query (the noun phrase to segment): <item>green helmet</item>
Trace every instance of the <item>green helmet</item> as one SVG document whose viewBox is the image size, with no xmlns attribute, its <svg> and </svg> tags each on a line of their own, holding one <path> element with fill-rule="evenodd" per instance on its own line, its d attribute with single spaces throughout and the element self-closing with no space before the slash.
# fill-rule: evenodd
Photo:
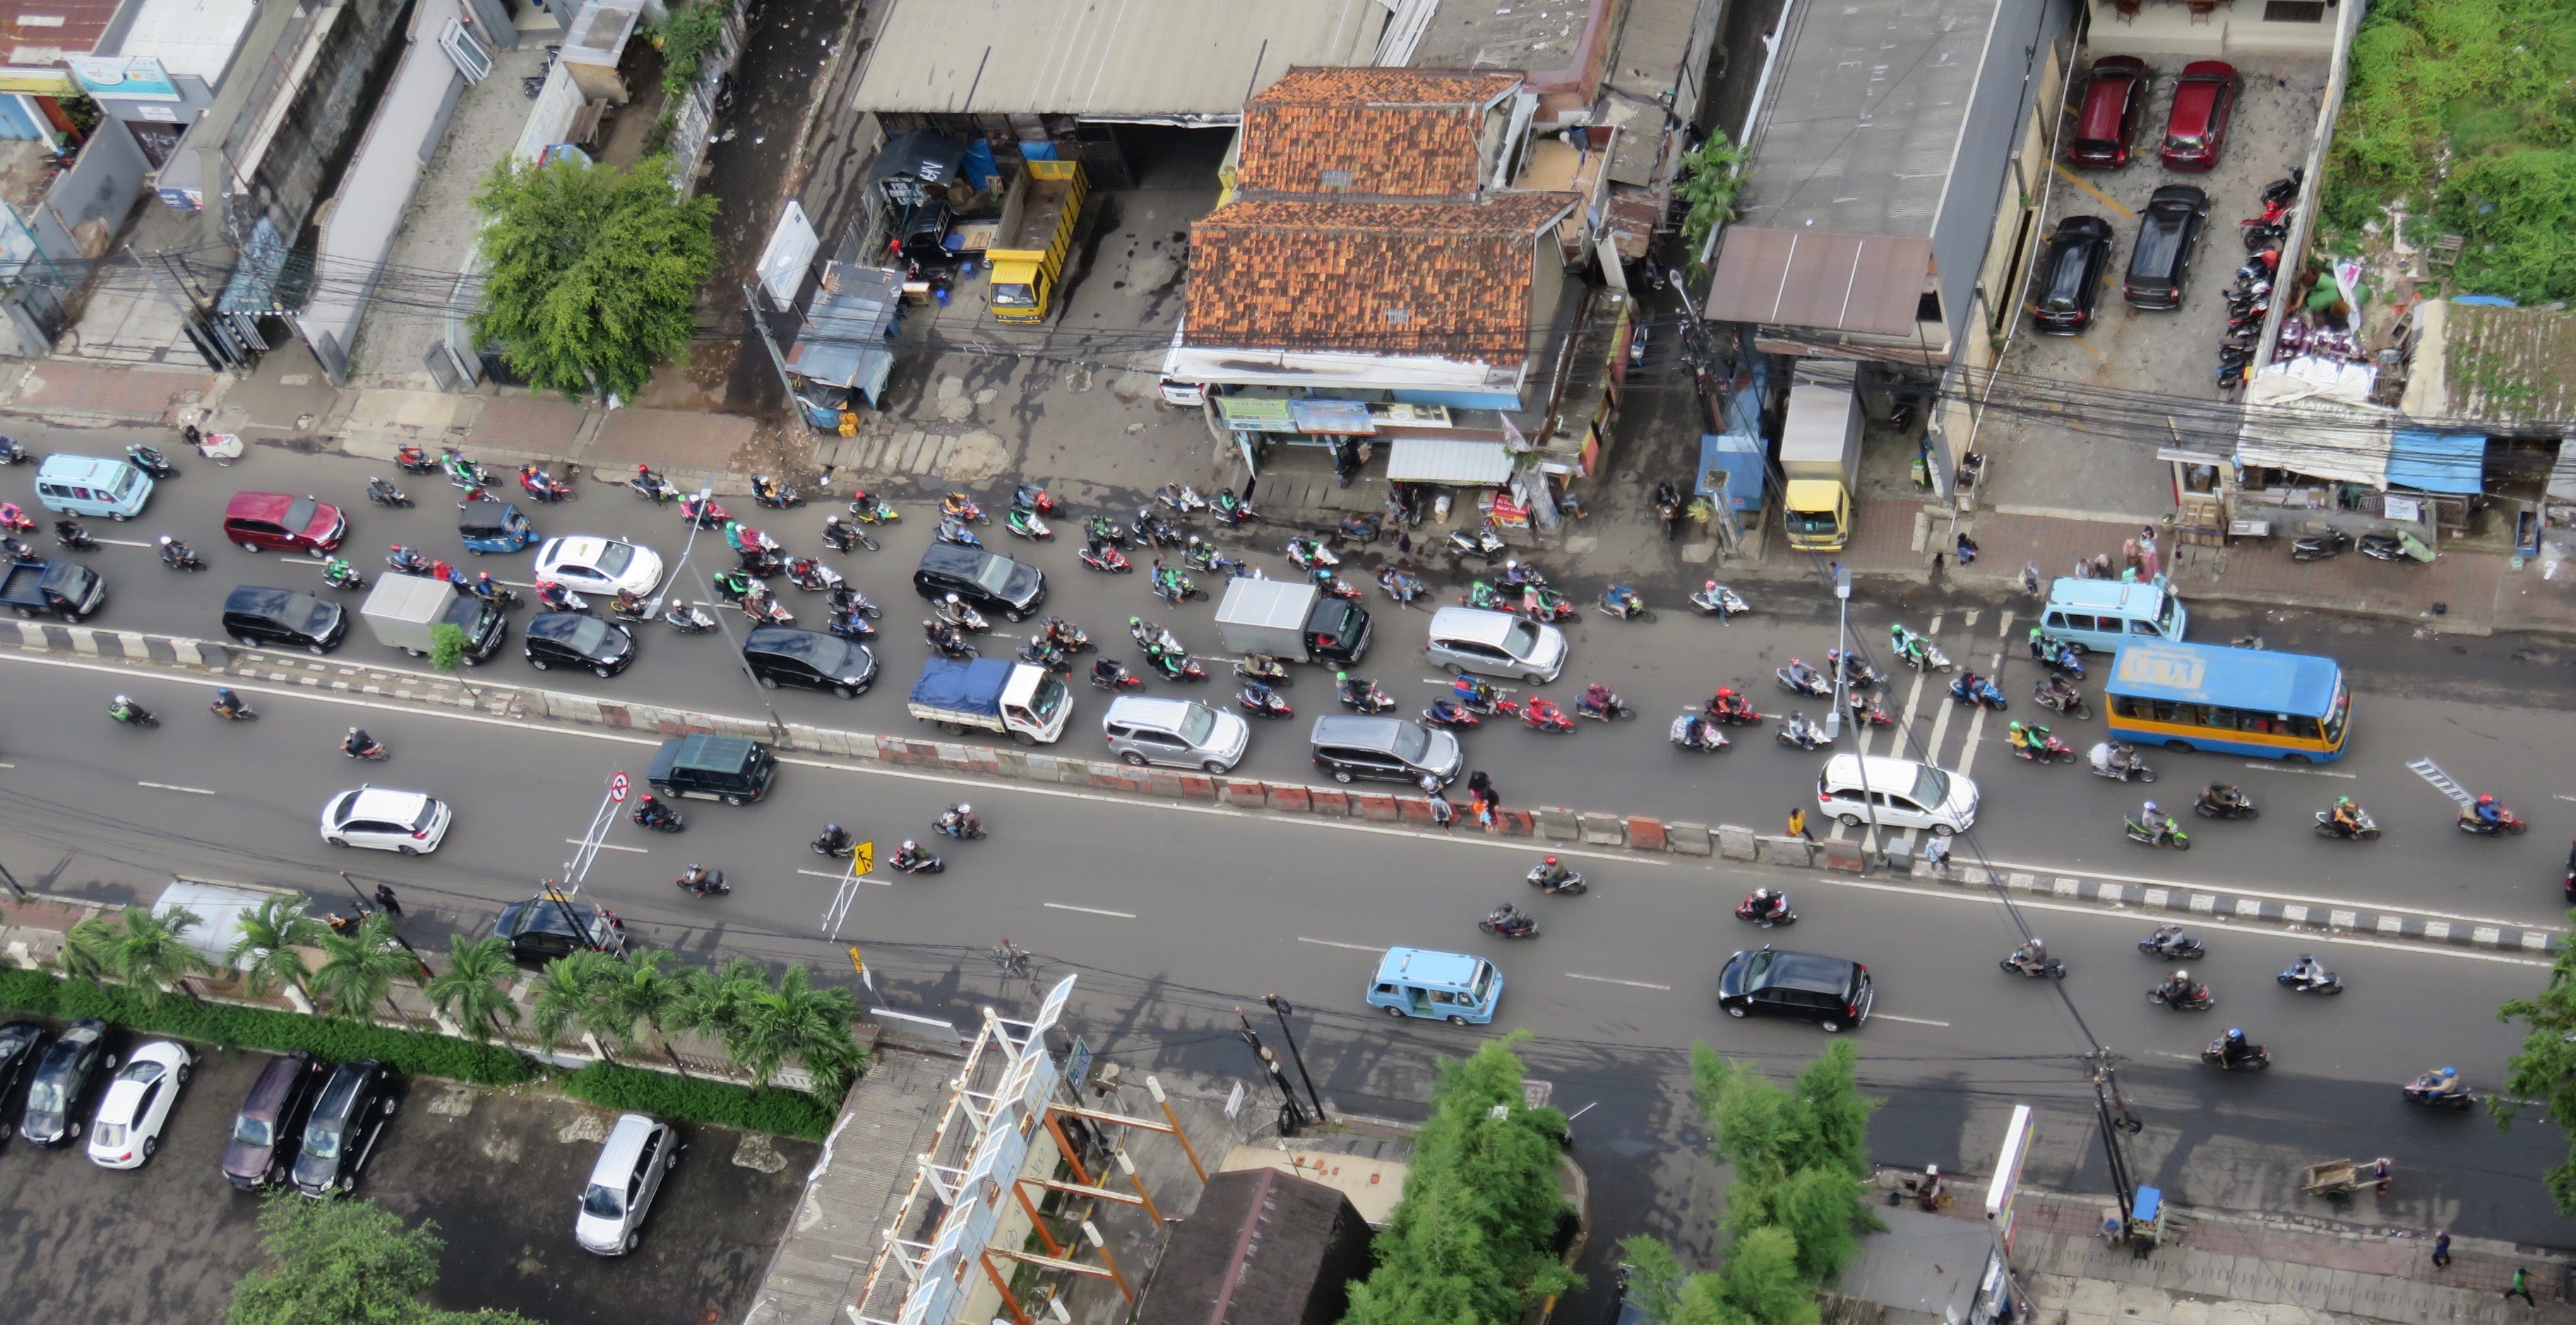
<svg viewBox="0 0 2576 1325">
<path fill-rule="evenodd" d="M 1336 681 L 1348 681 L 1348 676 L 1347 671 L 1336 671 Z"/>
<path fill-rule="evenodd" d="M 2009 733 L 2022 733 L 2024 729 L 2022 722 L 2016 720 L 2008 723 L 2007 729 Z"/>
</svg>

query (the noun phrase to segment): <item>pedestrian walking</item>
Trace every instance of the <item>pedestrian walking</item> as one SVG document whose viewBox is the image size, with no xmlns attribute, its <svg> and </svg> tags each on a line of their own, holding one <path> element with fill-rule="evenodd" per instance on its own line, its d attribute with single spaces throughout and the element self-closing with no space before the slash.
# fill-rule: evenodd
<svg viewBox="0 0 2576 1325">
<path fill-rule="evenodd" d="M 1480 797 L 1474 801 L 1474 810 L 1481 828 L 1488 831 L 1494 830 L 1496 826 L 1496 806 L 1492 800 Z"/>
<path fill-rule="evenodd" d="M 2437 1232 L 2434 1242 L 2431 1258 L 2432 1265 L 2437 1268 L 2447 1268 L 2452 1262 L 2452 1257 L 2450 1253 L 2451 1237 L 2446 1229 Z"/>
<path fill-rule="evenodd" d="M 399 918 L 405 914 L 398 900 L 395 892 L 389 885 L 379 883 L 374 892 L 375 901 L 390 915 Z"/>
<path fill-rule="evenodd" d="M 1435 790 L 1428 797 L 1429 810 L 1433 823 L 1444 832 L 1452 830 L 1454 807 L 1441 793 Z"/>
<path fill-rule="evenodd" d="M 1947 837 L 1934 835 L 1927 840 L 1923 850 L 1923 856 L 1926 863 L 1946 878 L 1950 868 L 1950 845 Z"/>
<path fill-rule="evenodd" d="M 1469 780 L 1470 793 L 1473 799 L 1495 805 L 1500 803 L 1488 774 L 1482 770 L 1476 770 L 1471 773 Z"/>
<path fill-rule="evenodd" d="M 2142 549 L 2138 540 L 2132 539 L 2124 541 L 2122 552 L 2124 569 L 2135 571 L 2142 565 Z"/>
<path fill-rule="evenodd" d="M 2530 1290 L 2527 1269 L 2517 1266 L 2510 1284 L 2502 1295 L 2508 1299 L 2519 1295 L 2528 1305 L 2537 1306 Z"/>
<path fill-rule="evenodd" d="M 1812 844 L 1815 840 L 1808 830 L 1805 810 L 1802 806 L 1793 808 L 1788 817 L 1787 826 L 1789 835 L 1802 838 Z"/>
<path fill-rule="evenodd" d="M 2375 1194 L 2386 1194 L 2392 1182 L 2391 1168 L 2392 1160 L 2386 1157 L 2382 1157 L 2373 1161 L 2371 1168 L 2371 1177 L 2375 1185 L 2374 1190 Z"/>
<path fill-rule="evenodd" d="M 1396 541 L 1396 548 L 1400 558 L 1411 558 L 1413 551 L 1413 545 L 1407 530 L 1399 529 Z"/>
</svg>

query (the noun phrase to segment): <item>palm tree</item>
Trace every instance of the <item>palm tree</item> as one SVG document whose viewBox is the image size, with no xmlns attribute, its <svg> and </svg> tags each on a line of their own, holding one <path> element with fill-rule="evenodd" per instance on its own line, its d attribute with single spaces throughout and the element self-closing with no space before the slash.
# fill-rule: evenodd
<svg viewBox="0 0 2576 1325">
<path fill-rule="evenodd" d="M 636 1048 L 634 1029 L 639 1021 L 648 1025 L 676 1070 L 685 1076 L 687 1070 L 665 1035 L 665 1019 L 689 990 L 697 973 L 664 970 L 671 953 L 659 949 L 630 953 L 608 968 L 598 991 L 598 1008 L 602 1019 L 616 1030 L 613 1037 L 630 1052 Z"/>
<path fill-rule="evenodd" d="M 281 982 L 307 994 L 312 973 L 298 948 L 315 947 L 326 930 L 306 913 L 304 898 L 289 894 L 276 894 L 238 918 L 239 937 L 226 953 L 227 964 L 241 973 L 244 992 L 256 999 Z"/>
<path fill-rule="evenodd" d="M 515 1025 L 522 1014 L 500 983 L 515 974 L 506 940 L 494 935 L 475 940 L 462 933 L 451 935 L 449 966 L 426 982 L 424 992 L 440 1010 L 456 1020 L 465 1033 L 478 1042 L 487 1041 L 492 1034 L 502 1030 L 502 1016 Z"/>
<path fill-rule="evenodd" d="M 383 998 L 399 1022 L 402 1014 L 389 995 L 394 980 L 416 970 L 415 960 L 396 943 L 389 917 L 382 910 L 368 913 L 349 934 L 324 933 L 316 940 L 326 959 L 311 977 L 311 988 L 327 1000 L 334 1015 L 360 1020 L 375 1001 Z"/>
<path fill-rule="evenodd" d="M 92 917 L 78 922 L 67 932 L 56 958 L 57 967 L 67 976 L 95 981 L 106 977 L 112 972 L 112 957 L 117 931 L 102 918 Z"/>
<path fill-rule="evenodd" d="M 534 986 L 532 1023 L 542 1049 L 551 1053 L 568 1029 L 576 1026 L 595 1035 L 611 1022 L 599 1013 L 604 986 L 614 977 L 614 958 L 595 950 L 579 950 L 547 962 Z"/>
<path fill-rule="evenodd" d="M 750 992 L 727 1039 L 728 1052 L 737 1064 L 750 1070 L 759 1085 L 766 1087 L 789 1059 L 800 1061 L 811 1075 L 817 1096 L 835 1097 L 846 1088 L 860 1064 L 860 1054 L 848 1031 L 861 1013 L 853 997 L 843 988 L 812 988 L 807 966 L 791 965 L 774 988 L 765 987 Z"/>
<path fill-rule="evenodd" d="M 123 928 L 113 933 L 106 956 L 108 970 L 130 988 L 151 990 L 155 998 L 165 997 L 176 984 L 195 999 L 196 991 L 183 983 L 189 975 L 212 974 L 216 969 L 208 959 L 184 942 L 184 934 L 203 925 L 201 917 L 183 907 L 173 906 L 158 914 L 148 907 L 128 906 L 122 916 Z"/>
</svg>

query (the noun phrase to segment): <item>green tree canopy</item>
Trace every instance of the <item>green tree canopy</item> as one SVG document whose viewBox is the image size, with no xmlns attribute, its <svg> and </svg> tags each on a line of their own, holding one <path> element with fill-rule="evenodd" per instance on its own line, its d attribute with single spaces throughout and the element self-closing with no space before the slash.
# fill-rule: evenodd
<svg viewBox="0 0 2576 1325">
<path fill-rule="evenodd" d="M 424 992 L 441 1011 L 454 1018 L 469 1037 L 482 1043 L 500 1028 L 503 1017 L 515 1025 L 522 1012 L 503 987 L 503 982 L 514 978 L 517 972 L 508 953 L 508 941 L 494 934 L 477 939 L 461 933 L 451 935 L 448 966 L 425 983 Z"/>
<path fill-rule="evenodd" d="M 677 197 L 669 158 L 656 156 L 625 170 L 566 161 L 536 166 L 505 158 L 473 201 L 488 224 L 479 241 L 487 266 L 483 307 L 473 318 L 477 335 L 500 346 L 511 369 L 535 386 L 576 395 L 594 391 L 631 397 L 644 386 L 660 359 L 683 355 L 694 331 L 694 299 L 714 262 L 713 199 Z"/>
<path fill-rule="evenodd" d="M 388 999 L 394 981 L 417 970 L 414 959 L 396 943 L 390 918 L 382 910 L 370 911 L 349 934 L 322 933 L 316 942 L 326 958 L 311 978 L 311 990 L 328 1001 L 332 1015 L 353 1019 L 365 1019 L 378 999 Z"/>
<path fill-rule="evenodd" d="M 1488 1042 L 1474 1056 L 1444 1064 L 1433 1097 L 1433 1116 L 1420 1133 L 1403 1197 L 1375 1241 L 1379 1264 L 1368 1279 L 1353 1287 L 1345 1325 L 1513 1325 L 1531 1301 L 1581 1285 L 1554 1252 L 1559 1220 L 1566 1209 L 1557 1174 L 1566 1121 L 1558 1110 L 1526 1108 L 1521 1085 L 1524 1067 L 1511 1048 L 1528 1037 L 1522 1031 L 1505 1040 Z"/>
<path fill-rule="evenodd" d="M 1680 194 L 1688 206 L 1681 226 L 1683 242 L 1693 271 L 1699 268 L 1698 255 L 1710 231 L 1734 216 L 1734 202 L 1741 192 L 1742 179 L 1738 171 L 1746 157 L 1722 132 L 1714 132 L 1697 150 L 1684 157 Z"/>
<path fill-rule="evenodd" d="M 515 1313 L 498 1311 L 448 1312 L 434 1310 L 417 1299 L 437 1281 L 437 1257 L 444 1244 L 430 1221 L 413 1228 L 369 1200 L 347 1199 L 315 1203 L 283 1191 L 268 1198 L 259 1216 L 263 1248 L 273 1263 L 249 1273 L 236 1288 L 224 1320 L 231 1325 L 536 1325 Z"/>
<path fill-rule="evenodd" d="M 2509 1125 L 2523 1101 L 2535 1101 L 2547 1117 L 2562 1120 L 2576 1118 L 2576 948 L 2561 948 L 2544 989 L 2533 997 L 2508 1001 L 2499 1011 L 2499 1021 L 2522 1021 L 2526 1030 L 2523 1050 L 2510 1059 L 2504 1089 L 2489 1096 L 2500 1125 Z M 2561 1215 L 2576 1215 L 2576 1148 L 2569 1158 L 2544 1174 L 2546 1185 Z"/>
</svg>

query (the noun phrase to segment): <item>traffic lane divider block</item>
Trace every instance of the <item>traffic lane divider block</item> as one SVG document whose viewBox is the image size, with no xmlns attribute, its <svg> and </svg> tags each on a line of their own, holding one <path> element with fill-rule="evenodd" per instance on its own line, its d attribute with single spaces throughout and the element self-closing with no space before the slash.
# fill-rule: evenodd
<svg viewBox="0 0 2576 1325">
<path fill-rule="evenodd" d="M 1616 846 L 1625 844 L 1625 825 L 1620 817 L 1607 814 L 1585 813 L 1577 816 L 1581 839 L 1585 844 Z"/>
<path fill-rule="evenodd" d="M 1228 779 L 1225 783 L 1225 798 L 1227 803 L 1238 808 L 1252 809 L 1267 808 L 1267 785 L 1258 781 Z"/>
<path fill-rule="evenodd" d="M 1674 822 L 1662 825 L 1671 851 L 1677 854 L 1708 856 L 1714 853 L 1714 841 L 1711 831 L 1706 825 L 1688 822 Z"/>
<path fill-rule="evenodd" d="M 1266 784 L 1270 809 L 1286 812 L 1304 813 L 1310 809 L 1310 789 L 1304 786 L 1281 784 Z"/>
<path fill-rule="evenodd" d="M 1359 818 L 1379 822 L 1393 822 L 1399 819 L 1401 812 L 1398 807 L 1398 798 L 1392 794 L 1364 793 L 1353 795 L 1352 800 Z"/>
<path fill-rule="evenodd" d="M 1337 789 L 1316 788 L 1309 791 L 1310 812 L 1321 815 L 1346 816 L 1351 812 L 1351 794 Z"/>
<path fill-rule="evenodd" d="M 1635 850 L 1646 851 L 1664 851 L 1668 849 L 1668 837 L 1665 825 L 1658 819 L 1640 816 L 1627 818 L 1624 824 L 1626 845 Z"/>
</svg>

